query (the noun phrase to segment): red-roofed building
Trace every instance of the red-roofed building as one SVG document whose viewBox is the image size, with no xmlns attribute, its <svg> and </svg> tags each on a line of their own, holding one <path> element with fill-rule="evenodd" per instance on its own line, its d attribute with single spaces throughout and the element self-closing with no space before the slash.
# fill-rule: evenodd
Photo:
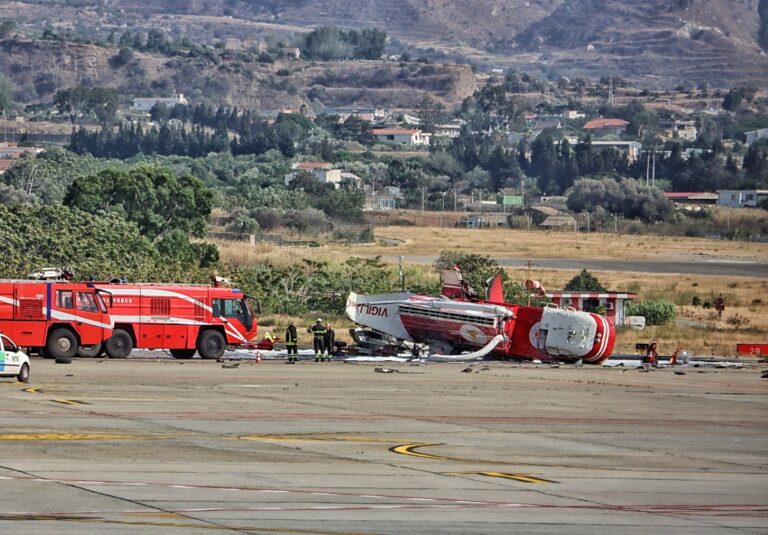
<svg viewBox="0 0 768 535">
<path fill-rule="evenodd" d="M 404 145 L 409 146 L 428 145 L 430 141 L 430 134 L 424 133 L 420 130 L 416 129 L 390 128 L 381 128 L 379 129 L 374 129 L 370 132 L 375 137 L 377 142 L 394 145 Z"/>
<path fill-rule="evenodd" d="M 620 136 L 624 134 L 629 123 L 621 119 L 604 118 L 590 120 L 582 127 L 591 134 L 596 136 L 615 135 Z"/>
<path fill-rule="evenodd" d="M 6 170 L 8 170 L 15 162 L 14 160 L 6 159 L 0 159 L 0 175 L 4 174 Z"/>
<path fill-rule="evenodd" d="M 664 192 L 664 197 L 677 204 L 716 205 L 718 198 L 718 193 L 698 192 Z"/>
</svg>

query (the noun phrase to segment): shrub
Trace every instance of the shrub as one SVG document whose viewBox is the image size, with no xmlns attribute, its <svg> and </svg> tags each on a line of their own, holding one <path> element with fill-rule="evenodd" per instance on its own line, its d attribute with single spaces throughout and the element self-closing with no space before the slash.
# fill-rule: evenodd
<svg viewBox="0 0 768 535">
<path fill-rule="evenodd" d="M 662 299 L 658 300 L 650 300 L 634 302 L 630 302 L 627 307 L 627 315 L 645 316 L 647 325 L 662 325 L 674 319 L 675 317 L 675 307 L 671 302 Z"/>
<path fill-rule="evenodd" d="M 597 278 L 585 269 L 583 269 L 580 273 L 569 281 L 565 286 L 565 291 L 579 291 L 602 292 L 606 292 L 606 289 Z"/>
</svg>

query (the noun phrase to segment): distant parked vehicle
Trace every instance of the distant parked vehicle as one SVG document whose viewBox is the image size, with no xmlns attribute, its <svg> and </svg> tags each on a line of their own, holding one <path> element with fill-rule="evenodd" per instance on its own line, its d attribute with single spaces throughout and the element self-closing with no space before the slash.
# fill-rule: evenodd
<svg viewBox="0 0 768 535">
<path fill-rule="evenodd" d="M 20 382 L 25 383 L 29 381 L 30 373 L 30 364 L 29 357 L 11 339 L 4 335 L 0 334 L 0 377 L 15 377 Z"/>
</svg>

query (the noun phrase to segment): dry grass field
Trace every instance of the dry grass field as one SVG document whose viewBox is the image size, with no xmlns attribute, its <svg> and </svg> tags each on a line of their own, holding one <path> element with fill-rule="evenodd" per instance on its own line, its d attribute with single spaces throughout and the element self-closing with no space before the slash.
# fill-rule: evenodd
<svg viewBox="0 0 768 535">
<path fill-rule="evenodd" d="M 501 256 L 552 258 L 642 260 L 689 260 L 695 258 L 713 258 L 739 260 L 758 260 L 768 262 L 768 244 L 730 241 L 720 241 L 683 237 L 594 233 L 589 234 L 557 231 L 546 232 L 503 229 L 479 229 L 400 227 L 385 227 L 374 230 L 377 238 L 390 237 L 406 242 L 395 247 L 380 243 L 349 248 L 348 252 L 359 254 L 435 255 L 446 248 L 459 249 L 465 252 Z"/>
<path fill-rule="evenodd" d="M 768 244 L 719 241 L 674 237 L 641 236 L 485 229 L 479 230 L 411 227 L 388 227 L 376 229 L 377 242 L 369 245 L 327 245 L 319 248 L 279 247 L 269 244 L 254 246 L 217 241 L 224 262 L 245 265 L 267 260 L 277 264 L 291 264 L 301 257 L 340 262 L 354 255 L 418 256 L 422 257 L 435 256 L 445 249 L 457 249 L 465 252 L 500 257 L 504 256 L 549 258 L 694 261 L 718 259 L 736 261 L 768 262 Z M 756 277 L 662 274 L 596 271 L 595 275 L 610 289 L 637 293 L 640 299 L 667 299 L 677 305 L 677 321 L 660 327 L 650 327 L 643 331 L 619 330 L 616 352 L 633 354 L 635 343 L 658 339 L 661 354 L 669 354 L 680 346 L 699 356 L 728 356 L 736 354 L 736 342 L 768 342 L 768 280 Z M 521 268 L 508 270 L 511 279 L 522 282 L 531 275 L 549 289 L 561 289 L 579 270 L 551 270 L 534 268 L 532 274 Z M 727 305 L 722 319 L 718 319 L 714 310 L 691 306 L 694 296 L 711 303 L 720 294 Z M 281 332 L 289 318 L 266 315 L 263 322 L 276 332 Z M 409 268 L 423 272 L 423 276 L 437 276 L 427 263 Z M 340 315 L 333 319 L 342 338 L 349 324 L 341 319 Z M 379 240 L 384 236 L 403 241 L 400 245 L 386 245 Z M 311 318 L 296 318 L 302 326 Z"/>
</svg>

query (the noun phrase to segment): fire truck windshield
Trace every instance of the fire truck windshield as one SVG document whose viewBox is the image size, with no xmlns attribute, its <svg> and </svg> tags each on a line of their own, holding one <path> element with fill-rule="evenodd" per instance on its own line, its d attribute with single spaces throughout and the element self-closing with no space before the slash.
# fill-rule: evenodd
<svg viewBox="0 0 768 535">
<path fill-rule="evenodd" d="M 98 291 L 96 294 L 96 300 L 98 304 L 100 311 L 105 314 L 108 312 L 106 304 L 102 296 Z"/>
<path fill-rule="evenodd" d="M 233 318 L 244 320 L 251 315 L 249 310 L 243 299 L 213 299 L 212 307 L 213 311 L 213 315 L 218 317 Z"/>
<path fill-rule="evenodd" d="M 77 292 L 76 301 L 76 308 L 83 311 L 90 312 L 98 312 L 98 307 L 96 303 L 96 300 L 93 294 L 88 292 Z"/>
</svg>

